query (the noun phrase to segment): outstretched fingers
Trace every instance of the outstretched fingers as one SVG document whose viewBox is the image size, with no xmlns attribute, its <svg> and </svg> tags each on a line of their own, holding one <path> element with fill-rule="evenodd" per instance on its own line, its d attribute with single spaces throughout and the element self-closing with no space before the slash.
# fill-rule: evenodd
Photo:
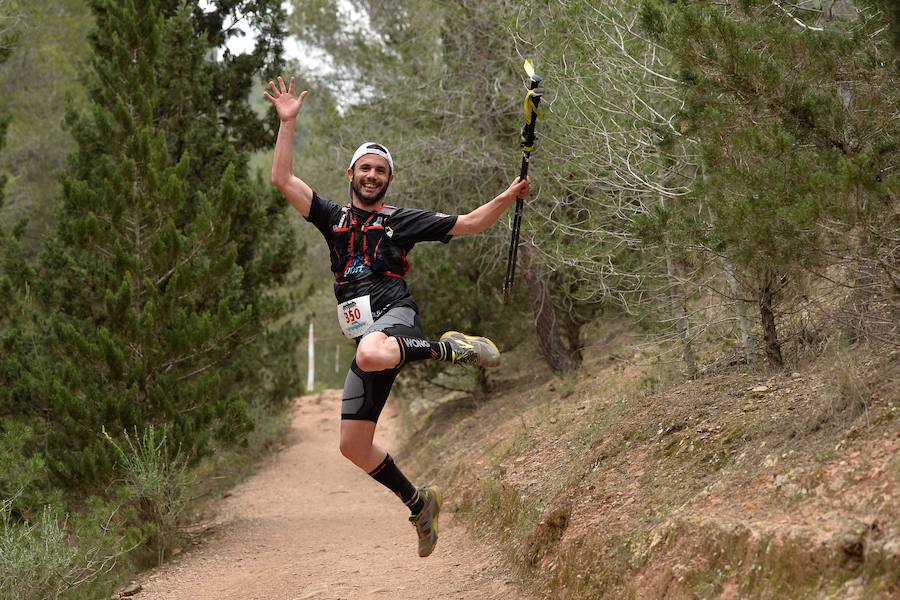
<svg viewBox="0 0 900 600">
<path fill-rule="evenodd" d="M 294 118 L 301 107 L 308 91 L 304 90 L 295 97 L 296 89 L 296 82 L 294 77 L 291 77 L 289 84 L 286 84 L 283 77 L 278 76 L 275 81 L 269 80 L 268 85 L 269 91 L 264 91 L 263 95 L 265 99 L 275 107 L 279 115 L 283 119 L 287 119 Z"/>
<path fill-rule="evenodd" d="M 264 92 L 264 98 L 270 102 L 274 103 L 277 98 L 281 95 L 277 89 L 273 81 L 270 80 L 268 84 L 270 89 L 272 90 L 272 94 L 267 93 L 269 92 Z"/>
</svg>

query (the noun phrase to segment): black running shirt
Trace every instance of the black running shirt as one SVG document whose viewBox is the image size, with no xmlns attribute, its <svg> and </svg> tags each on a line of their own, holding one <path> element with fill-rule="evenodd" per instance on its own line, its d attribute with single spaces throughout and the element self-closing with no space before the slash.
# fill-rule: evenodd
<svg viewBox="0 0 900 600">
<path fill-rule="evenodd" d="M 342 269 L 333 289 L 338 303 L 369 294 L 373 314 L 390 306 L 409 305 L 416 307 L 403 277 L 385 275 L 372 270 L 365 265 L 360 256 L 346 270 Z M 389 207 L 382 219 L 385 234 L 380 243 L 392 245 L 408 253 L 417 242 L 437 241 L 448 243 L 451 238 L 449 232 L 455 225 L 458 217 L 419 209 Z M 334 229 L 342 223 L 345 208 L 319 196 L 314 191 L 308 219 L 321 232 L 328 246 L 330 255 L 334 257 L 345 252 L 346 248 L 336 248 Z M 372 216 L 372 212 L 350 206 L 358 223 L 365 223 Z"/>
</svg>

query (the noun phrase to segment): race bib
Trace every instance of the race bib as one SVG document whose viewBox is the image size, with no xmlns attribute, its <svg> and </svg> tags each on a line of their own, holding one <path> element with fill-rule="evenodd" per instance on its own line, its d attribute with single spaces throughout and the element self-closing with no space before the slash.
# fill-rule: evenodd
<svg viewBox="0 0 900 600">
<path fill-rule="evenodd" d="M 369 295 L 364 295 L 339 304 L 338 303 L 337 310 L 338 322 L 345 336 L 351 339 L 361 336 L 374 322 L 372 314 Z"/>
</svg>

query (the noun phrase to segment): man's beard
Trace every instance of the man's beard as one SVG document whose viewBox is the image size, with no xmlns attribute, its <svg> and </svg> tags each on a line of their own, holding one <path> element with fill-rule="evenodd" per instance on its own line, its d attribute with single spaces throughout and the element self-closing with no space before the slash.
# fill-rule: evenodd
<svg viewBox="0 0 900 600">
<path fill-rule="evenodd" d="M 365 206 L 372 206 L 380 202 L 387 192 L 389 186 L 389 182 L 386 182 L 382 188 L 373 196 L 365 195 L 357 183 L 357 180 L 355 174 L 350 184 L 352 192 L 360 203 Z"/>
</svg>

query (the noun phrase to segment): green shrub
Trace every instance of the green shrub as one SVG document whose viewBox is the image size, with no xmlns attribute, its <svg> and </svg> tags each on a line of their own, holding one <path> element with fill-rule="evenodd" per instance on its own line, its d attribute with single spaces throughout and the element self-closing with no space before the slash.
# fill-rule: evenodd
<svg viewBox="0 0 900 600">
<path fill-rule="evenodd" d="M 44 494 L 46 487 L 46 465 L 40 454 L 31 454 L 27 449 L 34 437 L 33 431 L 27 426 L 11 419 L 0 426 L 0 497 L 9 503 L 8 510 L 14 515 L 26 515 L 32 507 L 41 507 L 46 501 Z"/>
<path fill-rule="evenodd" d="M 73 518 L 48 504 L 33 521 L 17 520 L 13 511 L 15 497 L 0 501 L 0 598 L 22 600 L 47 600 L 76 594 L 80 597 L 97 597 L 104 592 L 107 597 L 110 584 L 108 577 L 121 558 L 137 544 L 133 533 L 123 531 L 114 521 L 118 511 L 105 506 L 97 507 L 86 516 Z"/>
<path fill-rule="evenodd" d="M 162 563 L 167 549 L 172 548 L 181 536 L 186 514 L 190 504 L 193 479 L 187 469 L 187 461 L 179 449 L 172 451 L 169 447 L 169 429 L 165 427 L 160 428 L 150 425 L 139 436 L 135 430 L 133 437 L 125 430 L 121 440 L 114 439 L 104 430 L 105 437 L 113 447 L 122 473 L 125 493 L 128 501 L 136 510 L 136 515 L 146 532 L 149 545 L 155 550 L 158 562 Z"/>
</svg>

